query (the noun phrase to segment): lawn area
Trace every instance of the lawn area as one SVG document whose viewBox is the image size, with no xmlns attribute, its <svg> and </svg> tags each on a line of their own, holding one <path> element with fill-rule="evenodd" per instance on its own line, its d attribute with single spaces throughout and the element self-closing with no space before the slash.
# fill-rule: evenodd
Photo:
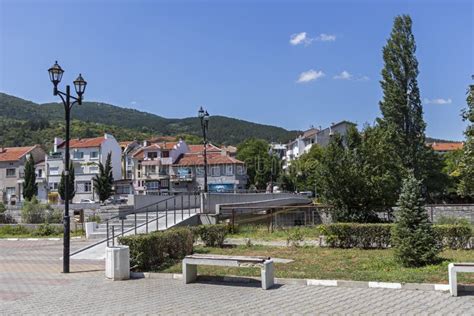
<svg viewBox="0 0 474 316">
<path fill-rule="evenodd" d="M 320 232 L 317 227 L 313 227 L 307 226 L 284 228 L 286 229 L 279 228 L 275 228 L 272 233 L 268 231 L 268 226 L 262 225 L 243 225 L 238 227 L 237 232 L 232 234 L 227 235 L 227 238 L 249 238 L 252 240 L 258 240 L 271 241 L 273 240 L 286 241 L 289 233 L 299 230 L 303 235 L 305 239 L 318 239 L 320 235 Z"/>
<path fill-rule="evenodd" d="M 57 226 L 43 225 L 35 229 L 31 228 L 21 225 L 8 225 L 0 227 L 0 238 L 54 238 L 63 237 L 63 226 Z M 70 237 L 80 236 L 84 235 L 84 230 L 77 230 L 70 233 Z"/>
<path fill-rule="evenodd" d="M 195 253 L 206 253 L 230 255 L 252 255 L 291 259 L 295 261 L 288 264 L 276 263 L 275 268 L 276 277 L 287 278 L 303 278 L 341 280 L 422 283 L 448 283 L 448 272 L 447 267 L 450 262 L 474 262 L 474 250 L 446 250 L 441 253 L 442 262 L 436 265 L 432 265 L 420 268 L 404 268 L 393 259 L 393 249 L 375 249 L 371 250 L 355 249 L 343 249 L 312 247 L 304 247 L 296 248 L 292 247 L 240 246 L 231 248 L 219 248 L 195 247 Z M 259 269 L 247 268 L 231 268 L 207 266 L 202 266 L 197 269 L 201 275 L 224 275 L 247 276 L 259 276 Z M 462 283 L 474 284 L 474 275 L 460 273 L 457 280 Z M 167 268 L 161 272 L 181 273 L 181 262 Z"/>
</svg>

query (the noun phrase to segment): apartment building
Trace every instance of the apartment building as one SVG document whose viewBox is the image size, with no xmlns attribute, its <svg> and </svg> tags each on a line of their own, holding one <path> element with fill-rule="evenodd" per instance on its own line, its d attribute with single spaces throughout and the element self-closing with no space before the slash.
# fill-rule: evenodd
<svg viewBox="0 0 474 316">
<path fill-rule="evenodd" d="M 42 200 L 46 200 L 47 196 L 47 189 L 45 167 L 44 161 L 45 157 L 45 151 L 38 145 L 25 147 L 4 147 L 0 148 L 0 199 L 3 203 L 13 205 L 23 201 L 24 166 L 28 158 L 32 155 L 35 162 L 36 177 L 36 181 L 38 185 L 38 199 Z"/>
<path fill-rule="evenodd" d="M 75 195 L 73 199 L 74 203 L 80 202 L 83 199 L 98 200 L 97 194 L 94 191 L 92 179 L 99 173 L 99 163 L 105 164 L 108 153 L 111 153 L 112 172 L 114 179 L 122 179 L 122 151 L 119 144 L 113 136 L 109 134 L 104 134 L 104 136 L 94 138 L 74 139 L 70 139 L 70 159 L 74 167 L 75 183 Z M 49 197 L 50 201 L 58 201 L 58 189 L 62 173 L 64 169 L 64 162 L 65 142 L 59 138 L 54 138 L 54 150 L 50 154 L 46 156 L 46 167 L 48 179 Z"/>
</svg>

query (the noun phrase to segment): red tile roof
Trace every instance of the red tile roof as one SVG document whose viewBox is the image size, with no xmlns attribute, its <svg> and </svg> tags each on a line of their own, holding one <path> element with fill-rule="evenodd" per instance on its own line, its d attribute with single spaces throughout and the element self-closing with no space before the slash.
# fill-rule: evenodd
<svg viewBox="0 0 474 316">
<path fill-rule="evenodd" d="M 205 147 L 201 144 L 197 145 L 188 145 L 188 146 L 190 153 L 202 153 L 203 151 L 203 147 Z M 208 144 L 206 150 L 207 148 L 207 152 L 219 152 L 222 150 L 216 146 L 212 144 Z"/>
<path fill-rule="evenodd" d="M 452 151 L 460 149 L 462 149 L 464 144 L 462 143 L 464 142 L 455 142 L 451 143 L 441 142 L 435 142 L 430 144 L 434 151 Z"/>
<path fill-rule="evenodd" d="M 4 162 L 13 161 L 17 161 L 21 159 L 21 158 L 32 150 L 37 146 L 35 145 L 36 146 L 22 147 L 7 147 L 3 148 L 3 151 L 0 147 L 0 161 L 6 161 Z"/>
<path fill-rule="evenodd" d="M 244 164 L 243 162 L 232 157 L 226 155 L 218 154 L 207 154 L 207 161 L 208 165 L 231 164 Z M 204 156 L 201 154 L 195 154 L 189 153 L 184 155 L 183 155 L 175 165 L 182 166 L 197 166 L 204 165 Z"/>
<path fill-rule="evenodd" d="M 152 150 L 171 150 L 175 147 L 174 146 L 178 144 L 178 142 L 165 142 L 161 143 L 155 143 L 150 145 L 146 147 L 143 147 L 136 151 L 133 155 L 134 158 L 137 157 L 145 151 Z"/>
<path fill-rule="evenodd" d="M 102 135 L 101 137 L 93 138 L 75 139 L 71 139 L 69 144 L 70 148 L 85 148 L 96 147 L 100 147 L 103 142 L 105 139 Z M 65 142 L 64 142 L 57 147 L 61 148 L 65 146 Z"/>
</svg>

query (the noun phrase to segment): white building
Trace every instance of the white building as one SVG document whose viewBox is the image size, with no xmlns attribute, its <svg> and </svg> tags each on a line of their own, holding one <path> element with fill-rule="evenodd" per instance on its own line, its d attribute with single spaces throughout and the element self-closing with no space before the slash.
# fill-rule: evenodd
<svg viewBox="0 0 474 316">
<path fill-rule="evenodd" d="M 70 158 L 74 168 L 75 180 L 75 195 L 72 201 L 76 203 L 83 199 L 98 200 L 98 196 L 94 191 L 92 179 L 99 173 L 99 162 L 105 165 L 108 153 L 111 153 L 112 172 L 114 179 L 122 179 L 122 170 L 121 161 L 122 151 L 116 139 L 111 134 L 104 134 L 104 136 L 95 138 L 75 139 L 70 139 Z M 50 194 L 49 196 L 51 201 L 59 200 L 57 192 L 61 177 L 61 174 L 64 169 L 64 160 L 65 142 L 59 138 L 55 138 L 54 143 L 54 151 L 46 156 L 46 165 Z"/>
</svg>

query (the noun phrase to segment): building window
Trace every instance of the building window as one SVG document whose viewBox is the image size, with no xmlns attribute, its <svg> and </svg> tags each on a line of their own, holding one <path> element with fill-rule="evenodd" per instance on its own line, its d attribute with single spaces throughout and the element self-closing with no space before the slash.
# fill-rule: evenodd
<svg viewBox="0 0 474 316">
<path fill-rule="evenodd" d="M 73 154 L 73 159 L 83 159 L 84 153 L 80 151 L 75 151 Z"/>
<path fill-rule="evenodd" d="M 59 183 L 57 182 L 53 182 L 49 183 L 49 190 L 53 191 L 57 191 L 58 189 Z"/>
<path fill-rule="evenodd" d="M 8 187 L 7 186 L 6 191 L 7 196 L 15 195 L 16 191 L 16 188 L 14 187 Z"/>
<path fill-rule="evenodd" d="M 42 169 L 38 169 L 37 172 L 37 176 L 38 178 L 42 178 L 43 172 L 43 170 Z"/>
<path fill-rule="evenodd" d="M 220 176 L 220 166 L 212 166 L 211 169 L 211 176 L 217 177 Z"/>
<path fill-rule="evenodd" d="M 88 193 L 92 192 L 92 185 L 90 181 L 79 181 L 81 182 L 77 182 L 76 189 L 78 193 Z"/>
<path fill-rule="evenodd" d="M 98 159 L 98 155 L 99 156 L 97 151 L 92 151 L 90 154 L 90 158 L 93 159 Z"/>
<path fill-rule="evenodd" d="M 161 157 L 164 158 L 168 158 L 170 155 L 169 151 L 162 151 Z"/>
<path fill-rule="evenodd" d="M 198 167 L 196 167 L 196 173 L 197 175 L 202 176 L 204 175 L 204 167 L 200 166 Z"/>
<path fill-rule="evenodd" d="M 59 167 L 50 167 L 49 170 L 49 174 L 52 175 L 59 175 Z"/>
<path fill-rule="evenodd" d="M 98 173 L 99 171 L 99 170 L 98 166 L 90 166 L 89 168 L 89 172 L 92 173 Z"/>
<path fill-rule="evenodd" d="M 150 181 L 146 183 L 146 187 L 147 191 L 154 190 L 159 190 L 160 186 L 159 181 Z"/>
<path fill-rule="evenodd" d="M 147 154 L 147 158 L 150 159 L 156 159 L 158 157 L 158 153 L 156 152 L 148 152 Z"/>
<path fill-rule="evenodd" d="M 229 176 L 233 175 L 233 165 L 226 165 L 226 175 L 230 175 Z"/>
<path fill-rule="evenodd" d="M 15 177 L 16 175 L 16 169 L 14 168 L 8 168 L 10 169 L 6 169 L 6 176 L 9 177 Z"/>
<path fill-rule="evenodd" d="M 239 165 L 237 165 L 236 172 L 238 175 L 242 175 L 244 174 L 244 170 L 243 166 Z"/>
</svg>

